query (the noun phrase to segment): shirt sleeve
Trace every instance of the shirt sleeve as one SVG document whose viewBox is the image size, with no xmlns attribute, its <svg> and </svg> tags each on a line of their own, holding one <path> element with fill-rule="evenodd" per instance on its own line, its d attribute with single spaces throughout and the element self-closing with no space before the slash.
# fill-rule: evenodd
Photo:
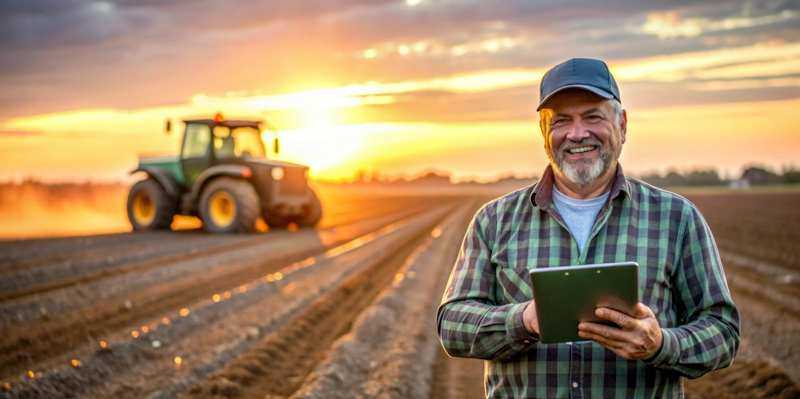
<svg viewBox="0 0 800 399">
<path fill-rule="evenodd" d="M 676 272 L 674 289 L 676 301 L 681 319 L 678 326 L 670 328 L 662 328 L 662 349 L 647 362 L 657 367 L 671 369 L 689 378 L 696 378 L 716 369 L 727 367 L 732 363 L 738 348 L 740 339 L 740 320 L 738 311 L 733 301 L 728 287 L 717 247 L 709 227 L 697 209 L 692 205 L 686 219 L 679 259 Z"/>
<path fill-rule="evenodd" d="M 536 337 L 527 331 L 523 323 L 523 312 L 527 303 L 498 304 L 493 294 L 496 281 L 495 266 L 491 261 L 491 251 L 487 241 L 487 228 L 490 223 L 487 214 L 487 207 L 483 207 L 474 217 L 467 231 L 437 312 L 437 330 L 444 350 L 451 356 L 477 358 L 489 360 L 505 359 L 526 350 L 536 343 Z"/>
</svg>

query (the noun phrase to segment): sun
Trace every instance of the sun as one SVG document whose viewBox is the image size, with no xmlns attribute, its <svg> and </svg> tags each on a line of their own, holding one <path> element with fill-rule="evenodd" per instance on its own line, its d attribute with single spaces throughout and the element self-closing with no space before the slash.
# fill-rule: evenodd
<svg viewBox="0 0 800 399">
<path fill-rule="evenodd" d="M 359 151 L 363 148 L 364 134 L 354 126 L 341 123 L 343 109 L 352 105 L 340 98 L 333 98 L 327 95 L 312 95 L 305 98 L 302 105 L 294 109 L 297 120 L 297 128 L 280 132 L 283 150 L 282 158 L 288 160 L 308 165 L 311 169 L 311 175 L 315 177 L 336 177 L 340 174 L 332 171 L 341 169 L 345 164 L 352 163 L 358 156 Z"/>
<path fill-rule="evenodd" d="M 340 119 L 338 110 L 330 106 L 322 104 L 311 104 L 307 107 L 301 108 L 297 110 L 299 127 L 308 128 L 330 128 L 338 125 Z"/>
<path fill-rule="evenodd" d="M 355 162 L 360 151 L 363 147 L 363 135 L 345 125 L 317 125 L 288 131 L 282 135 L 284 151 L 283 158 L 308 165 L 311 169 L 311 175 L 331 177 L 333 169 L 339 169 L 346 164 Z"/>
</svg>

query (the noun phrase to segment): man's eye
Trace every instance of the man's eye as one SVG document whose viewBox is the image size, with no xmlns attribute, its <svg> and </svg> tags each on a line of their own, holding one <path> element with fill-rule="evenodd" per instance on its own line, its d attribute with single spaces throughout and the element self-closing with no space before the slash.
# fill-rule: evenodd
<svg viewBox="0 0 800 399">
<path fill-rule="evenodd" d="M 564 124 L 565 122 L 565 120 L 563 119 L 555 119 L 557 120 L 553 120 L 553 123 L 552 121 L 551 126 L 560 126 Z"/>
<path fill-rule="evenodd" d="M 603 119 L 601 116 L 597 115 L 590 115 L 586 117 L 586 120 L 590 122 L 598 122 L 602 120 Z"/>
</svg>

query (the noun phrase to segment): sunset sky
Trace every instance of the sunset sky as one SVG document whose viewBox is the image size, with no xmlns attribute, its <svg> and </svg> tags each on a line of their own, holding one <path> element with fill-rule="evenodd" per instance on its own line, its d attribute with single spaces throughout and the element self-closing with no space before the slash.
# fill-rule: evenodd
<svg viewBox="0 0 800 399">
<path fill-rule="evenodd" d="M 111 1 L 36 0 L 0 2 L 0 180 L 30 177 L 47 180 L 121 180 L 136 165 L 137 155 L 177 153 L 179 134 L 163 134 L 164 119 L 209 116 L 218 111 L 229 117 L 266 119 L 276 127 L 283 143 L 281 158 L 310 164 L 317 179 L 349 179 L 360 169 L 388 175 L 410 175 L 431 169 L 451 172 L 458 179 L 539 174 L 546 164 L 535 111 L 540 77 L 549 67 L 571 57 L 595 57 L 607 60 L 620 85 L 623 106 L 628 110 L 629 132 L 621 160 L 627 171 L 638 173 L 714 166 L 727 176 L 738 175 L 743 165 L 758 163 L 776 168 L 800 162 L 800 1 L 657 1 L 486 1 L 425 0 L 193 1 Z"/>
</svg>

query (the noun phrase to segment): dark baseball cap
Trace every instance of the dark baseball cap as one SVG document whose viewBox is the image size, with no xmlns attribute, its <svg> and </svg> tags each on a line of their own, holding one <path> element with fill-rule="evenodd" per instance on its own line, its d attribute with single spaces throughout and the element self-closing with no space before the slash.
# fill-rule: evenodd
<svg viewBox="0 0 800 399">
<path fill-rule="evenodd" d="M 587 90 L 603 98 L 621 101 L 618 86 L 606 63 L 602 60 L 586 58 L 572 58 L 548 70 L 543 77 L 540 86 L 540 99 L 537 111 L 554 95 L 562 90 L 574 88 Z"/>
</svg>

